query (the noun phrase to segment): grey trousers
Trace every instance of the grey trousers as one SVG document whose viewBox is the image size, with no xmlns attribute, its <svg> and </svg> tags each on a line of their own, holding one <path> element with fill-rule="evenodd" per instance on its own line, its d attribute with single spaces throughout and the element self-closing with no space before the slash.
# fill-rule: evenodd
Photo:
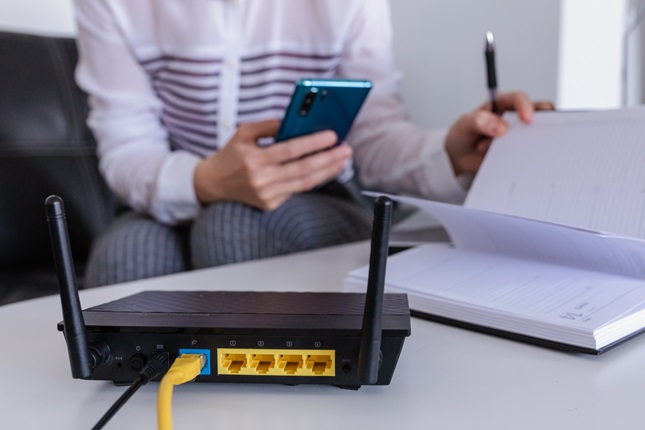
<svg viewBox="0 0 645 430">
<path fill-rule="evenodd" d="M 197 219 L 189 225 L 171 226 L 164 225 L 145 215 L 129 212 L 120 216 L 93 245 L 83 282 L 87 288 L 158 276 L 194 269 L 210 267 L 285 254 L 366 239 L 371 235 L 371 213 L 364 207 L 351 200 L 317 192 L 294 195 L 275 211 L 261 211 L 239 203 L 229 202 L 219 202 L 203 209 Z"/>
</svg>

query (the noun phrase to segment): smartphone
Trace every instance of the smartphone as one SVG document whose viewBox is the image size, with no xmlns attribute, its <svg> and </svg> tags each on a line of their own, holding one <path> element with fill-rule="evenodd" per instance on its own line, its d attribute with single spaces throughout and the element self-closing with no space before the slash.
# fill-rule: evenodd
<svg viewBox="0 0 645 430">
<path fill-rule="evenodd" d="M 324 130 L 333 130 L 337 134 L 339 143 L 343 142 L 349 131 L 363 103 L 372 87 L 372 83 L 367 80 L 325 79 L 302 79 L 296 82 L 296 86 L 277 135 L 276 142 L 282 141 Z"/>
</svg>

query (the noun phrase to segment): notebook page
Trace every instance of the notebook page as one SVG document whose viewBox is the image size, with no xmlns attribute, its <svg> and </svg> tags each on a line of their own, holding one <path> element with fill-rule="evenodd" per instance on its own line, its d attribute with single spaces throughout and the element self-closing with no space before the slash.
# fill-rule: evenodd
<svg viewBox="0 0 645 430">
<path fill-rule="evenodd" d="M 511 126 L 506 135 L 494 141 L 470 190 L 465 203 L 467 207 L 531 218 L 620 235 L 645 238 L 645 107 L 610 111 L 578 112 L 537 112 L 531 125 L 522 124 L 514 113 L 505 116 Z"/>
<path fill-rule="evenodd" d="M 485 323 L 495 327 L 495 322 L 505 321 L 518 332 L 534 335 L 546 335 L 550 338 L 557 338 L 557 326 L 565 326 L 573 329 L 590 332 L 639 307 L 645 300 L 645 281 L 604 274 L 592 274 L 572 268 L 553 266 L 491 254 L 475 253 L 452 248 L 442 244 L 426 244 L 390 257 L 386 274 L 386 286 L 411 294 L 411 308 L 479 324 Z M 347 280 L 357 285 L 367 278 L 367 266 L 350 272 Z M 569 333 L 559 340 L 568 341 L 574 334 Z M 536 326 L 530 321 L 541 321 L 548 325 Z M 421 300 L 418 307 L 413 303 L 417 300 Z"/>
<path fill-rule="evenodd" d="M 596 232 L 530 219 L 404 196 L 389 196 L 395 200 L 415 206 L 431 214 L 441 223 L 448 233 L 455 247 L 465 250 L 511 256 L 520 258 L 645 279 L 645 240 L 633 238 L 601 234 Z"/>
</svg>

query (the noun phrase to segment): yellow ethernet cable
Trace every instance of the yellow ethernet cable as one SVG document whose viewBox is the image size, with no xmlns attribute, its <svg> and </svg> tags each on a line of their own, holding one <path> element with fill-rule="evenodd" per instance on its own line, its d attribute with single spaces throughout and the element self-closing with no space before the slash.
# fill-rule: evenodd
<svg viewBox="0 0 645 430">
<path fill-rule="evenodd" d="M 163 377 L 159 386 L 157 404 L 158 430 L 172 430 L 172 397 L 174 386 L 182 384 L 193 380 L 199 375 L 206 364 L 206 355 L 202 354 L 181 354 L 174 362 L 168 371 Z"/>
</svg>

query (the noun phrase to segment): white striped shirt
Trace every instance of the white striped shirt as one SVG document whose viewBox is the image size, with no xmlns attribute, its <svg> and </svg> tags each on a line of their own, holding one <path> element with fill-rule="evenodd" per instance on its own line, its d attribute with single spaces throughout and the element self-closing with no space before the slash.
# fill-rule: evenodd
<svg viewBox="0 0 645 430">
<path fill-rule="evenodd" d="M 460 201 L 466 194 L 452 172 L 448 157 L 443 147 L 445 132 L 420 130 L 409 122 L 399 97 L 398 76 L 393 65 L 389 8 L 386 0 L 76 0 L 79 51 L 78 82 L 90 95 L 90 125 L 97 139 L 101 170 L 113 191 L 136 210 L 149 213 L 167 224 L 195 218 L 200 208 L 193 186 L 194 171 L 199 160 L 226 144 L 239 124 L 271 118 L 282 118 L 296 80 L 300 78 L 325 77 L 370 79 L 375 85 L 346 141 L 354 148 L 354 159 L 366 187 L 385 191 L 410 193 L 441 200 Z"/>
<path fill-rule="evenodd" d="M 238 96 L 224 98 L 221 81 L 226 62 L 221 58 L 204 58 L 198 59 L 163 55 L 139 61 L 148 74 L 156 95 L 163 103 L 160 120 L 165 126 L 175 147 L 205 156 L 225 144 L 234 126 L 267 118 L 280 118 L 286 109 L 297 79 L 304 76 L 333 77 L 341 58 L 340 54 L 325 55 L 290 52 L 273 52 L 265 54 L 240 58 Z M 233 107 L 221 106 L 223 99 L 237 103 L 237 108 L 232 112 Z M 228 111 L 229 115 L 223 114 L 221 121 L 218 114 Z M 218 139 L 221 134 L 225 139 Z"/>
</svg>

